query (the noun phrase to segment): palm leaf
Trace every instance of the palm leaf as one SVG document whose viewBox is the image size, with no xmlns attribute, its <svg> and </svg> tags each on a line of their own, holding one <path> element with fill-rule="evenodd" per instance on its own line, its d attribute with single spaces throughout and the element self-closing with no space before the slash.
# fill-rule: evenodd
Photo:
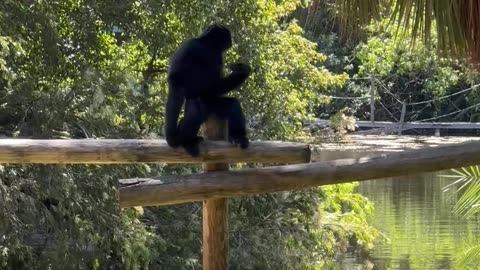
<svg viewBox="0 0 480 270">
<path fill-rule="evenodd" d="M 432 29 L 436 31 L 438 48 L 441 53 L 459 59 L 464 59 L 471 63 L 475 68 L 479 68 L 480 60 L 480 20 L 478 19 L 480 12 L 480 1 L 476 0 L 359 0 L 323 0 L 329 2 L 333 2 L 338 10 L 338 12 L 343 31 L 347 34 L 353 31 L 357 31 L 359 26 L 368 24 L 373 19 L 380 18 L 382 8 L 390 10 L 391 22 L 396 21 L 403 32 L 412 30 L 412 44 L 414 44 L 418 38 L 421 38 L 426 45 L 431 45 L 432 37 Z"/>
<path fill-rule="evenodd" d="M 468 266 L 479 266 L 477 265 L 480 260 L 480 245 L 475 245 L 466 250 L 457 260 L 457 263 L 464 268 L 469 269 L 477 269 L 475 268 L 471 268 Z"/>
<path fill-rule="evenodd" d="M 444 188 L 446 191 L 456 184 L 461 186 L 454 192 L 457 194 L 461 194 L 457 202 L 454 207 L 454 213 L 460 217 L 467 218 L 480 213 L 480 166 L 472 166 L 468 167 L 465 167 L 460 170 L 451 170 L 454 174 L 449 176 L 456 176 L 458 179 Z M 457 264 L 463 269 L 476 269 L 480 261 L 480 245 L 473 245 L 464 252 L 461 253 L 456 260 Z"/>
<path fill-rule="evenodd" d="M 459 186 L 455 192 L 457 194 L 461 194 L 453 210 L 455 214 L 464 218 L 470 217 L 480 212 L 480 170 L 479 166 L 473 166 L 469 167 L 466 167 L 461 170 L 451 170 L 458 178 L 457 180 L 443 188 L 448 191 L 453 185 Z"/>
</svg>

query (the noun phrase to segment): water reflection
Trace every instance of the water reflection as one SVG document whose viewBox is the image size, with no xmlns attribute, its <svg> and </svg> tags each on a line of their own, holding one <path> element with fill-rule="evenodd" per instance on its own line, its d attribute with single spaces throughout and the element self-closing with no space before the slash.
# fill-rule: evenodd
<svg viewBox="0 0 480 270">
<path fill-rule="evenodd" d="M 367 181 L 360 184 L 359 191 L 375 203 L 375 216 L 369 221 L 382 231 L 388 239 L 383 239 L 376 244 L 375 249 L 369 256 L 368 260 L 348 253 L 342 262 L 341 269 L 376 269 L 380 270 L 393 269 L 405 270 L 416 269 L 422 270 L 431 269 L 456 269 L 453 258 L 457 255 L 456 251 L 461 249 L 470 243 L 477 243 L 480 232 L 480 221 L 478 217 L 467 221 L 459 219 L 452 214 L 453 206 L 456 200 L 456 195 L 453 190 L 444 193 L 442 188 L 455 180 L 439 176 L 450 172 L 446 171 L 415 176 L 390 178 L 386 179 Z"/>
</svg>

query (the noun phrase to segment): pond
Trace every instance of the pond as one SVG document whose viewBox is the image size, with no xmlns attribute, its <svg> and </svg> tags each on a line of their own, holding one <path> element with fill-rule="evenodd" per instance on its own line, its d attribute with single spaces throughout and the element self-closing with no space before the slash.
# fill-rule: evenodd
<svg viewBox="0 0 480 270">
<path fill-rule="evenodd" d="M 442 189 L 454 180 L 440 176 L 451 172 L 446 171 L 415 176 L 391 178 L 362 182 L 359 187 L 359 192 L 370 199 L 375 205 L 375 216 L 369 221 L 383 233 L 388 240 L 384 238 L 377 242 L 373 251 L 365 257 L 361 258 L 352 254 L 346 254 L 339 268 L 351 270 L 358 269 L 375 269 L 379 270 L 394 269 L 403 270 L 456 269 L 454 259 L 458 255 L 457 251 L 471 243 L 478 243 L 478 238 L 480 234 L 480 217 L 468 220 L 462 220 L 453 215 L 452 211 L 456 196 L 453 190 L 445 193 Z"/>
</svg>

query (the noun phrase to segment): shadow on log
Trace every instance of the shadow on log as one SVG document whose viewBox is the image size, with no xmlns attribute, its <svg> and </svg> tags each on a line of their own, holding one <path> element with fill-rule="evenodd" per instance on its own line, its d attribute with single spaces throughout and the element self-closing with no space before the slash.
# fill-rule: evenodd
<svg viewBox="0 0 480 270">
<path fill-rule="evenodd" d="M 242 149 L 233 146 L 227 142 L 208 141 L 202 144 L 202 155 L 197 158 L 192 158 L 181 148 L 171 149 L 164 140 L 110 139 L 47 140 L 31 139 L 0 139 L 0 163 L 7 163 L 16 164 L 20 163 L 51 164 L 121 164 L 144 163 L 210 163 L 215 162 L 230 163 L 243 162 L 276 163 L 288 164 L 309 162 L 311 153 L 309 146 L 304 144 L 277 142 L 252 142 L 248 149 Z"/>
<path fill-rule="evenodd" d="M 180 176 L 162 177 L 162 180 L 148 179 L 128 179 L 120 180 L 120 203 L 121 207 L 167 205 L 184 203 L 214 198 L 233 197 L 280 191 L 299 189 L 317 186 L 388 177 L 417 174 L 465 166 L 480 164 L 480 142 L 469 142 L 464 144 L 437 147 L 382 155 L 373 157 L 366 157 L 355 159 L 346 159 L 306 164 L 293 165 L 225 172 L 218 172 Z"/>
</svg>

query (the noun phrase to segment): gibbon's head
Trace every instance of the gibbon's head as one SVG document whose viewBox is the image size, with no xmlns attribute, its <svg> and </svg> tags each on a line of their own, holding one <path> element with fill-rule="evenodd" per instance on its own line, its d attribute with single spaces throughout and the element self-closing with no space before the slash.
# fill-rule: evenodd
<svg viewBox="0 0 480 270">
<path fill-rule="evenodd" d="M 208 26 L 201 35 L 200 38 L 208 42 L 210 45 L 223 52 L 232 47 L 232 38 L 230 30 L 224 26 L 219 24 L 213 24 L 209 26 Z"/>
</svg>

